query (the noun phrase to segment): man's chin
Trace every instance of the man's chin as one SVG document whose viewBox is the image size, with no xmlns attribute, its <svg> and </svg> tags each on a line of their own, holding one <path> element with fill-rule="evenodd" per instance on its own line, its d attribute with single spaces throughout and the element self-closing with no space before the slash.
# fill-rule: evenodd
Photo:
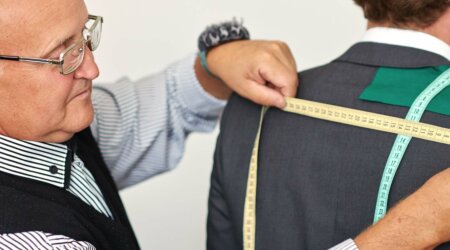
<svg viewBox="0 0 450 250">
<path fill-rule="evenodd" d="M 70 119 L 69 120 L 65 122 L 65 125 L 63 129 L 67 134 L 71 134 L 72 136 L 77 133 L 82 131 L 89 127 L 93 121 L 94 115 L 92 104 L 88 105 L 82 109 L 74 116 L 70 117 Z"/>
<path fill-rule="evenodd" d="M 81 119 L 76 122 L 76 126 L 74 130 L 76 133 L 81 131 L 89 127 L 93 121 L 94 115 L 93 109 L 91 109 L 88 113 L 84 114 L 84 115 Z"/>
<path fill-rule="evenodd" d="M 93 119 L 86 119 L 85 121 L 81 122 L 80 121 L 75 124 L 71 124 L 70 126 L 63 130 L 56 131 L 54 132 L 46 138 L 45 139 L 46 142 L 61 143 L 70 140 L 75 134 L 80 132 L 88 128 L 92 122 Z"/>
</svg>

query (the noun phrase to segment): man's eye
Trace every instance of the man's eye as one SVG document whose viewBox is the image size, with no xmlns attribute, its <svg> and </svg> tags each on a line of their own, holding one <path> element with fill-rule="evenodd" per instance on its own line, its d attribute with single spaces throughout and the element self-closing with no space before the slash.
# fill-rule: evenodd
<svg viewBox="0 0 450 250">
<path fill-rule="evenodd" d="M 72 39 L 68 40 L 62 43 L 61 46 L 64 46 L 62 47 L 66 48 L 71 45 L 72 40 L 70 40 Z"/>
<path fill-rule="evenodd" d="M 61 45 L 56 48 L 49 54 L 49 58 L 58 58 L 62 52 L 66 49 L 66 46 L 61 44 Z"/>
</svg>

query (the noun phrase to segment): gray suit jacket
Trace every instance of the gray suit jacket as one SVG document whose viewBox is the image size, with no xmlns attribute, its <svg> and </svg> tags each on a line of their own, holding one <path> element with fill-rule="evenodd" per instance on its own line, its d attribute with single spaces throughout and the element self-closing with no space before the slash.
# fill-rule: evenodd
<svg viewBox="0 0 450 250">
<path fill-rule="evenodd" d="M 396 135 L 324 121 L 288 113 L 275 109 L 271 109 L 267 112 L 262 131 L 259 155 L 256 238 L 257 250 L 312 249 L 326 249 L 350 237 L 354 237 L 372 223 L 377 193 L 383 170 Z M 229 101 L 223 116 L 215 154 L 209 201 L 207 249 L 219 249 L 230 250 L 242 248 L 242 225 L 244 201 L 250 156 L 259 121 L 260 107 L 236 95 Z M 410 68 L 429 66 L 450 65 L 449 61 L 438 55 L 417 49 L 367 42 L 354 45 L 342 56 L 329 64 L 299 73 L 300 84 L 297 97 L 310 100 L 405 118 L 408 108 L 359 100 L 358 96 L 371 82 L 379 66 Z M 389 202 L 391 206 L 414 191 L 433 175 L 450 166 L 450 146 L 413 138 L 398 170 L 391 190 Z M 450 128 L 450 117 L 426 111 L 421 121 Z"/>
</svg>

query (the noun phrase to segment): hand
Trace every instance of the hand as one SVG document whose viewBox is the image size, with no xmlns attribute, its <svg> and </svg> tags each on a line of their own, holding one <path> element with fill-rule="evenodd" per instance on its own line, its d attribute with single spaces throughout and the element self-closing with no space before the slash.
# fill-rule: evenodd
<svg viewBox="0 0 450 250">
<path fill-rule="evenodd" d="M 242 41 L 235 41 L 215 47 L 208 52 L 207 59 L 208 67 L 212 73 L 220 78 L 230 88 L 242 96 L 262 105 L 275 106 L 281 108 L 285 107 L 285 102 L 284 97 L 293 97 L 296 95 L 298 83 L 296 63 L 289 48 L 285 43 L 277 41 L 267 41 L 246 40 Z"/>
<path fill-rule="evenodd" d="M 360 250 L 381 249 L 432 249 L 443 243 L 450 241 L 450 169 L 446 169 L 432 177 L 419 189 L 389 211 L 384 218 L 361 234 L 355 240 Z"/>
</svg>

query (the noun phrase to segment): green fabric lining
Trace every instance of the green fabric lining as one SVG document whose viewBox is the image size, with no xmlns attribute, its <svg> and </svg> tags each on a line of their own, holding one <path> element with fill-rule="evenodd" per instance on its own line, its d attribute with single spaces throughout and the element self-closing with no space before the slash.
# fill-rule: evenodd
<svg viewBox="0 0 450 250">
<path fill-rule="evenodd" d="M 446 65 L 436 67 L 430 67 L 410 69 L 380 67 L 377 71 L 372 83 L 363 91 L 359 98 L 362 100 L 377 102 L 399 106 L 410 107 L 414 101 L 426 87 L 430 84 L 442 73 L 450 67 Z M 431 101 L 426 110 L 433 112 L 450 116 L 450 87 L 447 87 Z"/>
</svg>

